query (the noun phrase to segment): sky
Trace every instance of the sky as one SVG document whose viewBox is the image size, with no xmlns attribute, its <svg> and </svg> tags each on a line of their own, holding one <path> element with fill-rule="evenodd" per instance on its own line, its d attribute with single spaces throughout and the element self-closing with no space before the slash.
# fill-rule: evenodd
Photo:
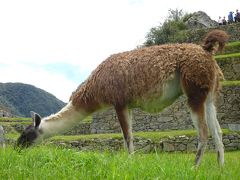
<svg viewBox="0 0 240 180">
<path fill-rule="evenodd" d="M 229 11 L 235 11 L 240 8 L 240 2 L 236 0 L 221 1 L 217 0 L 169 0 L 165 1 L 157 0 L 20 0 L 0 0 L 0 82 L 19 82 L 33 85 L 39 88 L 44 89 L 63 101 L 68 102 L 70 95 L 90 74 L 102 61 L 112 54 L 133 49 L 144 42 L 146 35 L 152 27 L 155 27 L 164 21 L 168 14 L 168 10 L 177 8 L 189 13 L 195 12 L 200 10 L 206 12 L 212 19 L 217 20 L 219 16 L 227 16 Z"/>
</svg>

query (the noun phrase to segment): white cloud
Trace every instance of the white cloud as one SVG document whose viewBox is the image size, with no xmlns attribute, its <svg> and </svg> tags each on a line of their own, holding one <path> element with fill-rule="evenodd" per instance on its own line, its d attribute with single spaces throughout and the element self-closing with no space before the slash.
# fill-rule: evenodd
<svg viewBox="0 0 240 180">
<path fill-rule="evenodd" d="M 158 25 L 167 15 L 169 9 L 182 9 L 188 12 L 192 12 L 202 10 L 209 14 L 213 19 L 217 19 L 219 15 L 227 15 L 228 11 L 235 11 L 239 5 L 239 1 L 235 0 L 220 2 L 216 0 L 209 1 L 205 0 L 170 0 L 166 1 L 154 0 L 89 0 L 85 1 L 81 0 L 43 0 L 39 1 L 27 0 L 10 0 L 6 1 L 0 1 L 0 63 L 8 63 L 8 68 L 2 65 L 0 75 L 0 82 L 16 82 L 16 81 L 33 84 L 52 93 L 61 99 L 66 101 L 76 85 L 82 81 L 97 65 L 111 54 L 132 49 L 143 42 L 146 34 L 150 28 Z M 80 70 L 78 76 L 71 79 L 66 75 L 66 71 L 59 69 L 59 73 L 55 73 L 43 68 L 46 64 L 58 64 L 56 63 L 69 64 L 77 67 L 73 69 L 74 71 Z M 32 64 L 31 66 L 26 64 Z"/>
<path fill-rule="evenodd" d="M 56 96 L 58 98 L 66 102 L 68 101 L 71 94 L 77 87 L 77 85 L 75 82 L 71 81 L 61 74 L 45 71 L 44 69 L 35 67 L 28 66 L 24 64 L 20 64 L 15 64 L 7 65 L 2 68 L 0 66 L 0 82 L 19 82 L 24 83 L 31 84 L 37 87 L 45 90 Z M 9 77 L 5 78 L 6 74 Z"/>
</svg>

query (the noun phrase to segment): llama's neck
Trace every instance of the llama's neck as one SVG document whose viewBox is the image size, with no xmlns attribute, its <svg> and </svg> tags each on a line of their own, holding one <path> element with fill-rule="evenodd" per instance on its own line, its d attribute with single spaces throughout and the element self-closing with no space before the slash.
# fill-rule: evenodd
<svg viewBox="0 0 240 180">
<path fill-rule="evenodd" d="M 83 110 L 80 109 L 76 110 L 71 101 L 66 105 L 66 106 L 57 113 L 47 117 L 43 118 L 40 125 L 40 131 L 42 131 L 44 137 L 48 137 L 57 134 L 62 133 L 73 126 L 78 122 L 82 121 L 88 114 Z"/>
</svg>

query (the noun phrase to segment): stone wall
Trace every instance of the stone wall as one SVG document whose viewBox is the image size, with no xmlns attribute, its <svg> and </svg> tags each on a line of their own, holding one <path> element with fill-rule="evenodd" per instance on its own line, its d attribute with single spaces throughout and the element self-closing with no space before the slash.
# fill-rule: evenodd
<svg viewBox="0 0 240 180">
<path fill-rule="evenodd" d="M 168 137 L 153 141 L 153 140 L 140 137 L 134 137 L 134 142 L 135 152 L 145 152 L 145 153 L 157 151 L 171 152 L 175 151 L 188 152 L 195 152 L 197 149 L 197 137 L 191 136 L 178 136 L 174 137 Z M 107 151 L 105 150 L 116 151 L 124 148 L 123 138 L 98 139 L 94 139 L 88 139 L 73 141 L 53 141 L 49 143 L 54 144 L 61 146 L 71 148 L 76 148 L 80 150 Z M 236 133 L 223 136 L 223 143 L 226 151 L 240 150 L 240 135 Z M 207 149 L 210 150 L 214 150 L 215 148 L 212 138 L 209 138 Z"/>
<path fill-rule="evenodd" d="M 217 61 L 217 62 L 221 69 L 223 73 L 226 80 L 240 80 L 240 58 L 232 57 L 227 57 L 229 58 L 225 58 Z M 239 51 L 240 53 L 240 50 Z"/>
<path fill-rule="evenodd" d="M 91 132 L 91 127 L 92 123 L 91 122 L 89 123 L 81 123 L 71 128 L 71 129 L 64 133 L 64 135 L 69 135 L 84 134 L 90 134 Z"/>
<path fill-rule="evenodd" d="M 161 113 L 153 115 L 148 113 L 143 112 L 139 109 L 133 109 L 133 131 L 152 131 L 169 130 L 186 129 L 190 129 L 194 127 L 190 118 L 190 113 L 187 107 L 186 98 L 185 96 L 181 96 L 179 99 L 170 106 L 164 109 Z M 217 105 L 218 112 L 217 116 L 222 128 L 227 128 L 236 129 L 240 131 L 238 128 L 240 124 L 240 86 L 223 86 L 222 93 L 219 98 Z M 115 111 L 113 109 L 109 109 L 109 110 L 102 112 L 95 113 L 93 116 L 93 120 L 91 128 L 91 133 L 111 133 L 120 132 L 120 126 L 117 119 Z"/>
<path fill-rule="evenodd" d="M 240 131 L 240 126 L 239 128 L 240 122 L 240 86 L 226 86 L 224 87 L 223 88 L 223 92 L 220 96 L 218 103 L 217 110 L 217 117 L 219 121 L 219 122 L 223 128 L 228 128 L 234 130 Z"/>
</svg>

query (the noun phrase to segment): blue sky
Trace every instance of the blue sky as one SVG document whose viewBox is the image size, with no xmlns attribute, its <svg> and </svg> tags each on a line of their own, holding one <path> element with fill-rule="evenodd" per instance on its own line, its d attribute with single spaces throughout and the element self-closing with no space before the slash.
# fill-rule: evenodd
<svg viewBox="0 0 240 180">
<path fill-rule="evenodd" d="M 29 0 L 9 0 L 0 2 L 0 82 L 20 82 L 34 85 L 47 91 L 64 101 L 67 102 L 71 94 L 85 78 L 86 79 L 93 69 L 111 54 L 132 49 L 141 44 L 150 28 L 158 25 L 166 18 L 169 9 L 182 9 L 187 12 L 194 12 L 200 10 L 204 11 L 211 16 L 211 18 L 217 20 L 219 16 L 227 16 L 228 11 L 235 11 L 238 7 L 240 10 L 240 4 L 238 0 L 220 1 L 214 0 L 210 1 L 204 0 L 170 0 L 166 1 L 154 0 L 74 0 L 43 0 L 39 1 Z"/>
</svg>

